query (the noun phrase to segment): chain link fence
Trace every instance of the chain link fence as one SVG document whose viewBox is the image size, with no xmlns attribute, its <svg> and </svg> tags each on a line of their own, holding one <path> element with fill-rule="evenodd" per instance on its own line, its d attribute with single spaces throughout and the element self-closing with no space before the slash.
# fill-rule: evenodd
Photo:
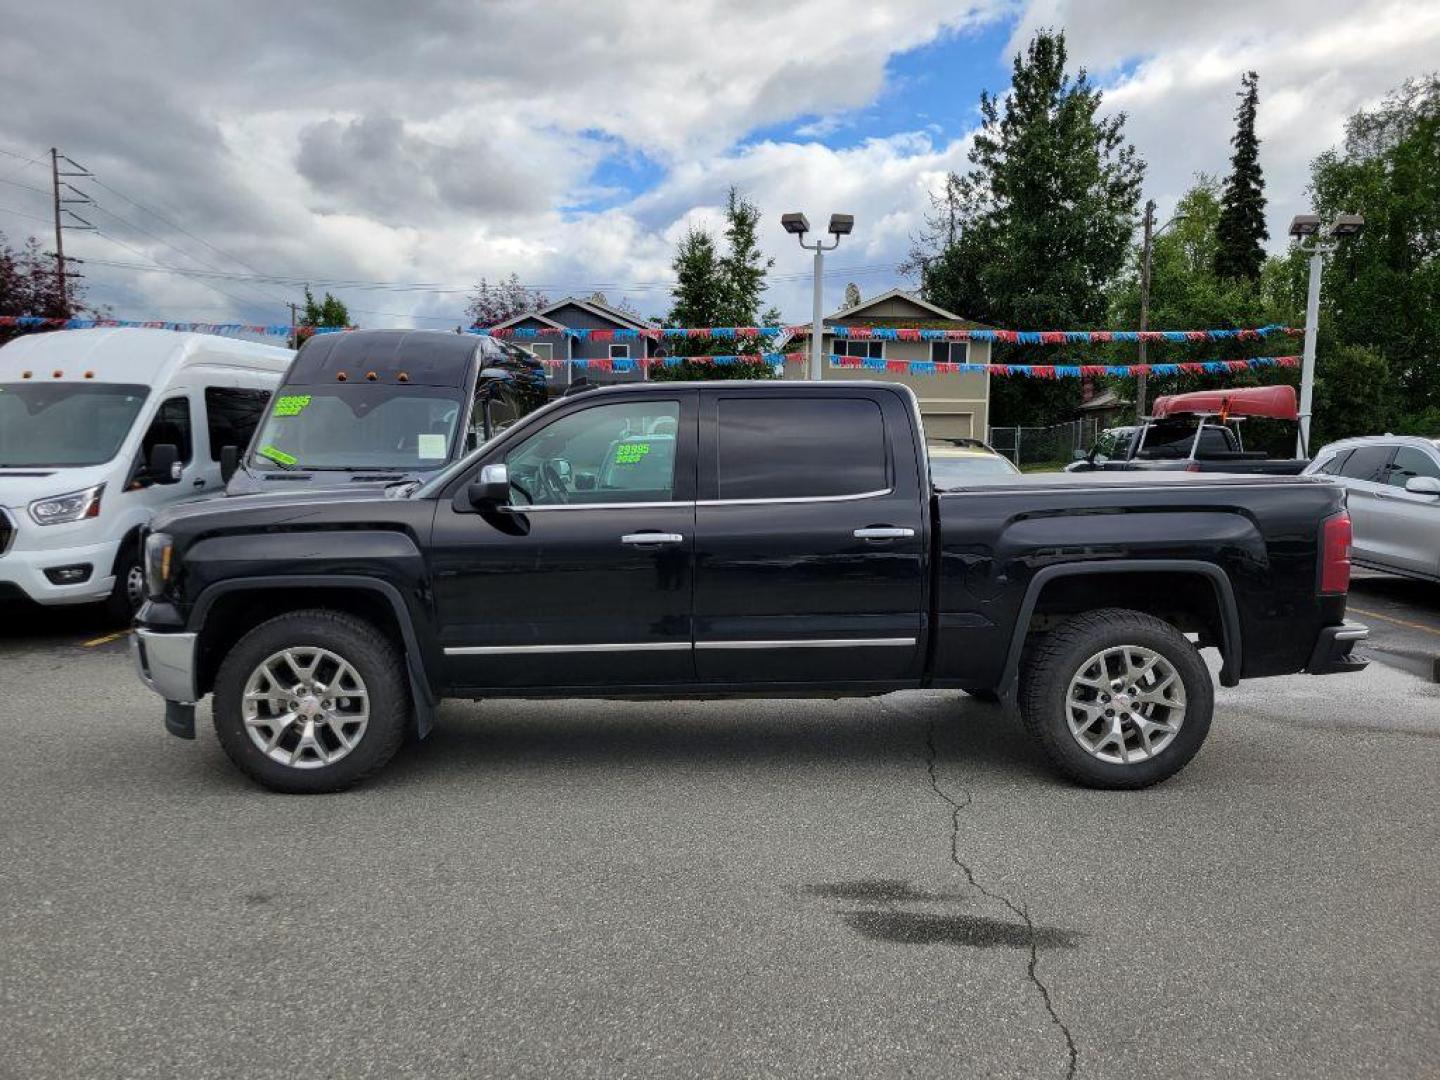
<svg viewBox="0 0 1440 1080">
<path fill-rule="evenodd" d="M 1098 418 L 1085 418 L 1046 427 L 990 427 L 989 442 L 995 450 L 1023 469 L 1039 471 L 1047 467 L 1060 468 L 1088 450 L 1093 445 L 1099 429 Z"/>
</svg>

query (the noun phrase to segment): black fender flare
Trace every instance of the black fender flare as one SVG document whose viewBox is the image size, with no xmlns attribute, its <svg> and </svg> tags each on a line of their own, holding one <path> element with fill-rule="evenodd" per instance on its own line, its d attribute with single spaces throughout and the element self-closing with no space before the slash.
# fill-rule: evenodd
<svg viewBox="0 0 1440 1080">
<path fill-rule="evenodd" d="M 375 577 L 344 575 L 274 575 L 236 578 L 214 583 L 202 591 L 189 615 L 187 628 L 196 632 L 201 631 L 210 610 L 218 599 L 231 593 L 282 588 L 289 589 L 322 588 L 358 589 L 380 594 L 389 603 L 404 641 L 406 667 L 419 737 L 424 738 L 432 729 L 439 700 L 424 666 L 424 656 L 414 625 L 413 615 L 398 589 L 391 583 Z"/>
<path fill-rule="evenodd" d="M 1220 649 L 1222 664 L 1219 681 L 1225 687 L 1238 685 L 1241 662 L 1241 622 L 1232 584 L 1226 572 L 1216 564 L 1199 560 L 1157 560 L 1123 559 L 1061 564 L 1044 567 L 1036 573 L 1029 583 L 1016 620 L 998 692 L 1002 700 L 1013 703 L 1017 696 L 1021 656 L 1031 620 L 1041 592 L 1049 582 L 1063 577 L 1110 573 L 1153 573 L 1192 574 L 1206 578 L 1214 590 L 1221 621 Z"/>
</svg>

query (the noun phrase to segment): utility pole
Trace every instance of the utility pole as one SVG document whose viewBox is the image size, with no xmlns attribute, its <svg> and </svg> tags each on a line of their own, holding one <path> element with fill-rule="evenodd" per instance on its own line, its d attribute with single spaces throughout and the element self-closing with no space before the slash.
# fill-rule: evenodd
<svg viewBox="0 0 1440 1080">
<path fill-rule="evenodd" d="M 65 259 L 63 248 L 62 210 L 60 195 L 59 153 L 57 148 L 52 147 L 50 151 L 52 162 L 52 180 L 55 244 L 56 276 L 62 314 L 68 317 L 67 289 Z"/>
<path fill-rule="evenodd" d="M 1149 300 L 1154 229 L 1155 200 L 1151 199 L 1145 203 L 1140 281 L 1140 304 L 1139 329 L 1141 336 L 1138 345 L 1138 361 L 1141 366 L 1147 364 L 1147 342 L 1143 335 L 1148 328 Z M 1145 417 L 1148 385 L 1147 373 L 1143 369 L 1137 374 L 1135 394 L 1137 422 Z"/>
<path fill-rule="evenodd" d="M 81 276 L 68 272 L 63 246 L 63 234 L 65 229 L 94 229 L 95 226 L 71 210 L 65 208 L 67 204 L 89 205 L 93 202 L 86 194 L 61 178 L 87 178 L 93 175 L 85 168 L 59 152 L 57 148 L 52 147 L 50 153 L 52 160 L 52 184 L 55 238 L 56 279 L 58 290 L 58 300 L 61 316 L 67 318 L 71 315 L 68 294 L 68 278 Z M 61 171 L 60 164 L 62 160 L 76 171 Z M 63 197 L 62 187 L 68 189 L 76 198 Z M 66 213 L 75 221 L 70 223 L 64 219 Z"/>
<path fill-rule="evenodd" d="M 1153 249 L 1154 241 L 1172 226 L 1185 219 L 1186 215 L 1177 212 L 1162 228 L 1155 229 L 1155 200 L 1146 201 L 1144 214 L 1140 282 L 1140 304 L 1139 331 L 1143 334 L 1148 328 Z M 1136 398 L 1137 420 L 1143 418 L 1146 412 L 1148 375 L 1143 371 L 1137 374 L 1136 385 Z M 1147 362 L 1147 343 L 1142 335 L 1138 344 L 1138 363 L 1144 366 Z"/>
</svg>

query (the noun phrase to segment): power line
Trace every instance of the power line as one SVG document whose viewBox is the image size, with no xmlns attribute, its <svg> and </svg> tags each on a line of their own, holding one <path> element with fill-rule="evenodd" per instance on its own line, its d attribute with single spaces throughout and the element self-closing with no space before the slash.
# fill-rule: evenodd
<svg viewBox="0 0 1440 1080">
<path fill-rule="evenodd" d="M 145 257 L 145 253 L 123 241 L 97 228 L 95 234 L 135 254 Z M 253 301 L 243 299 L 228 292 L 209 282 L 201 281 L 205 287 L 243 306 L 253 305 Z M 157 268 L 172 272 L 184 273 L 182 270 L 156 263 Z M 92 259 L 86 262 L 102 265 L 106 265 L 108 261 Z"/>
<path fill-rule="evenodd" d="M 45 223 L 49 223 L 49 219 L 41 216 L 8 208 L 0 207 L 0 213 L 8 213 L 20 217 Z"/>
</svg>

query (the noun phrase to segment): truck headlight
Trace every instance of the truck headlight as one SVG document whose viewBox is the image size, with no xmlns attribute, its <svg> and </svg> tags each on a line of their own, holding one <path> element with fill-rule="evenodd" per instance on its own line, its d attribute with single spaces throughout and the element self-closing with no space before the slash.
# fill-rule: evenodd
<svg viewBox="0 0 1440 1080">
<path fill-rule="evenodd" d="M 144 566 L 148 596 L 159 598 L 163 594 L 170 576 L 173 550 L 173 539 L 166 533 L 150 533 L 146 538 L 144 548 Z"/>
<path fill-rule="evenodd" d="M 40 526 L 62 523 L 70 523 L 90 518 L 98 517 L 105 485 L 103 483 L 90 488 L 50 498 L 37 500 L 29 504 L 28 511 L 32 519 Z"/>
</svg>

